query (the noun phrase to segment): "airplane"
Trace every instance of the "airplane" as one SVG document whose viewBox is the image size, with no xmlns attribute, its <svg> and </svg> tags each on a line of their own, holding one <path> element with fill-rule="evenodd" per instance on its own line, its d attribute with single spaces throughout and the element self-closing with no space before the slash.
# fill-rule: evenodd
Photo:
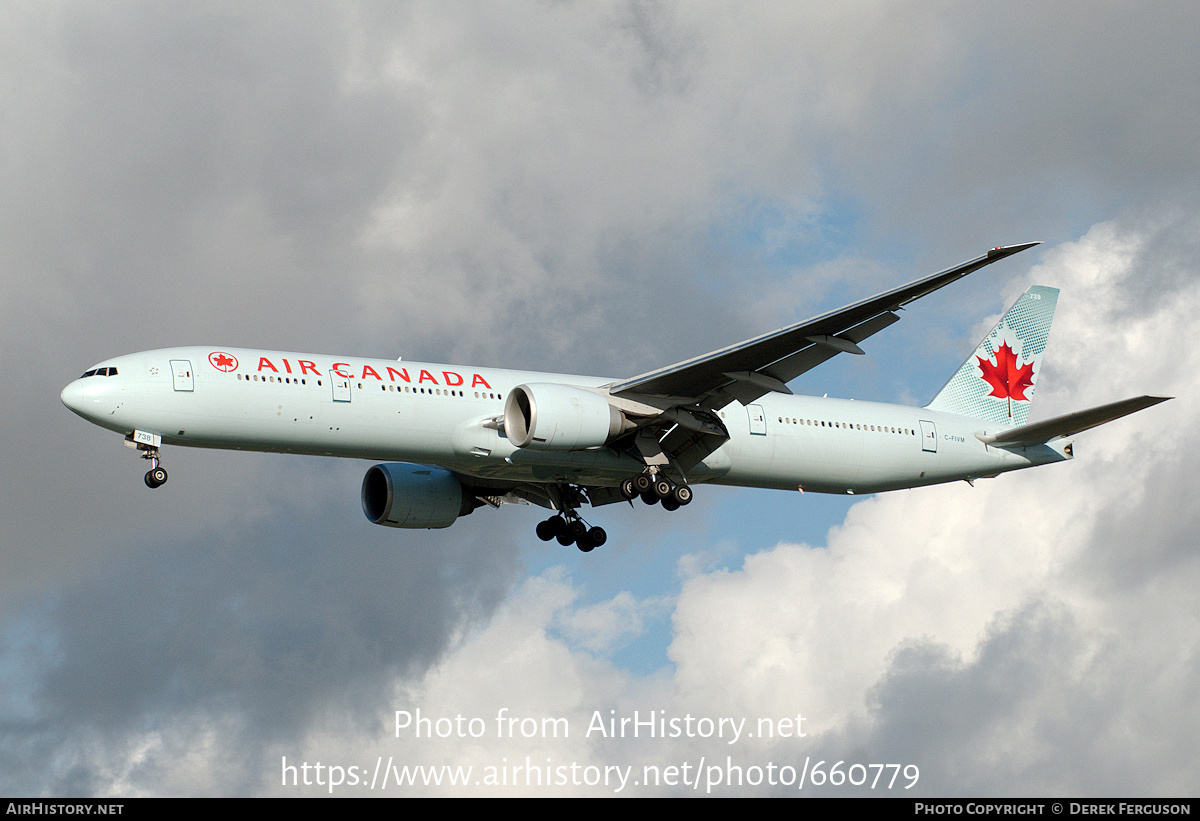
<svg viewBox="0 0 1200 821">
<path fill-rule="evenodd" d="M 579 508 L 638 499 L 673 511 L 691 502 L 695 485 L 714 484 L 840 494 L 859 494 L 994 477 L 1000 473 L 1074 458 L 1072 435 L 1170 399 L 1145 395 L 1038 422 L 1026 422 L 1059 290 L 1035 285 L 1020 297 L 928 405 L 915 407 L 793 394 L 787 383 L 838 354 L 863 355 L 860 343 L 893 323 L 908 304 L 992 263 L 1040 243 L 996 247 L 978 258 L 816 317 L 643 375 L 620 379 L 238 348 L 184 347 L 129 354 L 100 362 L 64 388 L 61 401 L 83 419 L 125 435 L 125 443 L 151 462 L 144 483 L 154 489 L 168 481 L 160 456 L 163 445 L 379 459 L 366 473 L 360 493 L 364 514 L 374 524 L 400 528 L 444 528 L 481 506 L 533 502 L 555 512 L 535 528 L 540 539 L 591 551 L 608 539 L 603 528 L 586 523 Z"/>
</svg>

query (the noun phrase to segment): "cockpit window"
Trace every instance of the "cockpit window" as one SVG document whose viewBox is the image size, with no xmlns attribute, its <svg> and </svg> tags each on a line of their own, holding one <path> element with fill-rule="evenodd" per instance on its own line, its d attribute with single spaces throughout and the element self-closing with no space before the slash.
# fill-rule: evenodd
<svg viewBox="0 0 1200 821">
<path fill-rule="evenodd" d="M 96 374 L 96 369 L 92 369 L 82 374 L 81 378 L 85 378 L 90 377 Z"/>
<path fill-rule="evenodd" d="M 80 378 L 85 378 L 93 376 L 113 376 L 117 375 L 118 371 L 116 367 L 108 367 L 104 368 L 99 368 L 86 371 Z"/>
</svg>

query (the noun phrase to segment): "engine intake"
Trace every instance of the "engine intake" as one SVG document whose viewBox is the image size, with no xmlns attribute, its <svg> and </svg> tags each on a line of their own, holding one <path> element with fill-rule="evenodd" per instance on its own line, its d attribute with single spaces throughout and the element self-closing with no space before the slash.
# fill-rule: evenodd
<svg viewBox="0 0 1200 821">
<path fill-rule="evenodd" d="M 515 446 L 536 450 L 571 451 L 599 447 L 633 425 L 600 394 L 575 386 L 552 383 L 521 384 L 510 390 L 505 406 L 505 434 Z"/>
<path fill-rule="evenodd" d="M 453 474 L 446 470 L 405 463 L 387 463 L 371 466 L 364 477 L 361 496 L 364 513 L 372 523 L 390 527 L 431 529 L 448 527 L 460 516 L 470 513 L 476 505 L 472 495 L 464 491 L 463 486 Z"/>
</svg>

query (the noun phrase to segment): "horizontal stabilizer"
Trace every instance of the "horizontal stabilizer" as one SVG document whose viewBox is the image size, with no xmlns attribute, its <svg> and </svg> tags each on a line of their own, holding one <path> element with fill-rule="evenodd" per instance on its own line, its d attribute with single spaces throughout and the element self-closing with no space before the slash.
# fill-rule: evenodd
<svg viewBox="0 0 1200 821">
<path fill-rule="evenodd" d="M 978 439 L 988 445 L 1011 446 L 1041 444 L 1055 438 L 1066 437 L 1106 423 L 1168 400 L 1173 397 L 1140 396 L 1026 425 L 992 435 L 975 434 Z"/>
</svg>

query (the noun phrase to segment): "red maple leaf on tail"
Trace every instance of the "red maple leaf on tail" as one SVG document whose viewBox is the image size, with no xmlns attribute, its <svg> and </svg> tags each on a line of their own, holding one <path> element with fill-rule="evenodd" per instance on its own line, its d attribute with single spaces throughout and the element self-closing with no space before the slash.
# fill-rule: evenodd
<svg viewBox="0 0 1200 821">
<path fill-rule="evenodd" d="M 981 378 L 993 388 L 989 396 L 1008 399 L 1008 417 L 1012 418 L 1011 403 L 1013 399 L 1029 401 L 1024 391 L 1032 387 L 1033 367 L 1032 361 L 1018 368 L 1017 357 L 1011 347 L 1005 341 L 997 350 L 995 363 L 977 356 L 979 366 L 981 370 Z"/>
</svg>

